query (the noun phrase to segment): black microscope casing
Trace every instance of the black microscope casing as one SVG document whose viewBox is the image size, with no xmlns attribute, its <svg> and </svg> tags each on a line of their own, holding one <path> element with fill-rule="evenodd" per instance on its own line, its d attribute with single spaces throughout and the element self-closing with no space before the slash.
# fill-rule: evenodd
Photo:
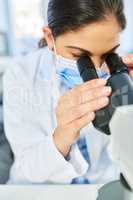
<svg viewBox="0 0 133 200">
<path fill-rule="evenodd" d="M 124 64 L 122 60 L 117 54 L 114 53 L 107 55 L 106 62 L 109 68 L 111 76 L 110 77 L 107 82 L 107 86 L 110 86 L 112 89 L 112 93 L 110 97 L 109 98 L 109 105 L 104 108 L 97 111 L 96 112 L 96 116 L 94 122 L 93 120 L 93 124 L 95 127 L 97 129 L 108 135 L 110 135 L 109 123 L 117 107 L 120 106 L 133 104 L 133 81 L 129 75 L 127 65 Z M 82 56 L 77 62 L 79 71 L 82 78 L 84 82 L 86 82 L 94 79 L 99 78 L 98 76 L 94 65 L 90 58 L 86 56 Z"/>
</svg>

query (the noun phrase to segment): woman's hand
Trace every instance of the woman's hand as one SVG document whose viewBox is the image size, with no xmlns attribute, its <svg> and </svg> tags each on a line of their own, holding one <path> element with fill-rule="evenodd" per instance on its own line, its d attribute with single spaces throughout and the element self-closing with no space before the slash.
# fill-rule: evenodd
<svg viewBox="0 0 133 200">
<path fill-rule="evenodd" d="M 124 57 L 123 56 L 123 61 L 126 62 L 124 63 L 128 65 L 129 69 L 130 76 L 133 78 L 133 54 L 129 54 L 131 55 L 128 55 Z"/>
<path fill-rule="evenodd" d="M 59 101 L 56 109 L 57 127 L 55 130 L 54 135 L 54 141 L 58 149 L 63 155 L 65 158 L 69 152 L 72 144 L 77 140 L 80 135 L 80 129 L 84 127 L 95 119 L 95 111 L 100 109 L 108 105 L 109 101 L 109 98 L 108 98 L 111 94 L 111 88 L 106 86 L 106 80 L 99 79 L 95 79 L 95 80 L 90 81 L 78 86 L 67 92 L 61 97 Z"/>
</svg>

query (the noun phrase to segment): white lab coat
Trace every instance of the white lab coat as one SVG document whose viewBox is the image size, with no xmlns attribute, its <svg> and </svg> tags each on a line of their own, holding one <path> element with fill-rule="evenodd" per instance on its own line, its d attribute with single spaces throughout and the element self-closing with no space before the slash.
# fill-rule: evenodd
<svg viewBox="0 0 133 200">
<path fill-rule="evenodd" d="M 71 183 L 72 179 L 84 175 L 89 179 L 90 183 L 104 183 L 118 178 L 119 174 L 119 171 L 115 165 L 111 160 L 108 151 L 109 137 L 99 132 L 91 125 L 89 125 L 82 130 L 82 134 L 85 134 L 90 158 L 90 167 L 83 157 L 77 145 L 73 145 L 69 156 L 69 160 L 66 160 L 58 150 L 55 145 L 53 139 L 53 135 L 56 124 L 56 120 L 55 113 L 53 109 L 53 105 L 57 99 L 53 95 L 54 87 L 59 88 L 59 84 L 56 79 L 53 86 L 51 80 L 54 64 L 53 54 L 47 47 L 39 50 L 29 55 L 18 59 L 16 64 L 6 71 L 4 78 L 4 115 L 5 131 L 15 156 L 15 160 L 10 172 L 10 178 L 8 182 L 13 184 L 50 183 Z"/>
</svg>

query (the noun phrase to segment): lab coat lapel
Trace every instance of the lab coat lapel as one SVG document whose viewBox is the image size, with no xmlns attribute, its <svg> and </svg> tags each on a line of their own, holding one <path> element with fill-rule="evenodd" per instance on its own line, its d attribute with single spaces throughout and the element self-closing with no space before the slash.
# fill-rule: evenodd
<svg viewBox="0 0 133 200">
<path fill-rule="evenodd" d="M 60 95 L 59 88 L 59 80 L 56 73 L 54 59 L 54 54 L 46 47 L 44 51 L 44 53 L 40 60 L 39 66 L 38 82 L 41 87 L 42 87 L 44 92 L 45 98 L 44 100 L 47 106 L 47 112 L 45 112 L 45 115 L 46 119 L 50 119 L 47 121 L 48 123 L 46 127 L 47 128 L 49 133 L 50 133 L 51 130 L 53 133 L 53 130 L 56 126 L 57 125 L 55 113 L 55 108 L 57 104 Z M 45 95 L 48 94 L 47 96 Z"/>
<path fill-rule="evenodd" d="M 85 135 L 88 149 L 88 154 L 89 152 L 91 166 L 92 168 L 96 168 L 98 164 L 99 160 L 100 157 L 104 147 L 108 144 L 109 140 L 109 137 L 104 134 L 96 129 L 94 127 L 91 122 L 91 124 L 90 124 L 84 128 Z"/>
</svg>

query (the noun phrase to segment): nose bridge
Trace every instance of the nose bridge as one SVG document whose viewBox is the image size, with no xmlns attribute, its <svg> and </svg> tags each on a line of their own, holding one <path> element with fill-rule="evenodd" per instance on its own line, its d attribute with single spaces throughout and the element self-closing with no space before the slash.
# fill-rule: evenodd
<svg viewBox="0 0 133 200">
<path fill-rule="evenodd" d="M 96 68 L 102 67 L 101 66 L 103 62 L 103 59 L 99 56 L 95 56 L 91 58 Z"/>
</svg>

